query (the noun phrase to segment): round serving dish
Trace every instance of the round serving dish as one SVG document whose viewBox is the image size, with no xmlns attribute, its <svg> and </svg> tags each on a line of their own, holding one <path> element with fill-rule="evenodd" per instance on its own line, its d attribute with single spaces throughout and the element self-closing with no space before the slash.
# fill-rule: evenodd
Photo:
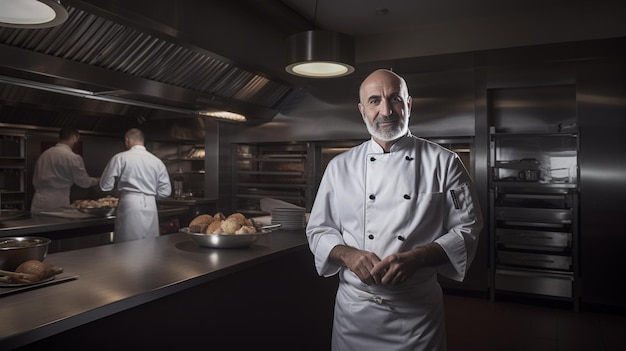
<svg viewBox="0 0 626 351">
<path fill-rule="evenodd" d="M 13 271 L 22 263 L 29 260 L 34 260 L 43 261 L 46 257 L 51 240 L 43 237 L 2 237 L 0 240 L 0 270 Z"/>
<path fill-rule="evenodd" d="M 189 231 L 189 228 L 183 228 L 179 231 L 186 234 L 199 246 L 209 248 L 237 248 L 250 246 L 258 240 L 262 236 L 268 234 L 271 230 L 262 230 L 254 234 L 214 234 L 194 233 Z"/>
</svg>

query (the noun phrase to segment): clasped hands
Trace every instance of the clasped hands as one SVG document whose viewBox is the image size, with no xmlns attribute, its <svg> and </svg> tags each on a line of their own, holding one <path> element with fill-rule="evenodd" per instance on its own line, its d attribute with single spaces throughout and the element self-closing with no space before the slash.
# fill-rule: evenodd
<svg viewBox="0 0 626 351">
<path fill-rule="evenodd" d="M 424 260 L 423 256 L 424 252 L 418 248 L 410 251 L 392 254 L 381 260 L 375 253 L 341 245 L 335 247 L 331 252 L 331 258 L 343 263 L 349 269 L 365 284 L 370 285 L 378 284 L 387 285 L 396 285 L 401 284 L 407 280 L 417 269 L 423 266 Z"/>
</svg>

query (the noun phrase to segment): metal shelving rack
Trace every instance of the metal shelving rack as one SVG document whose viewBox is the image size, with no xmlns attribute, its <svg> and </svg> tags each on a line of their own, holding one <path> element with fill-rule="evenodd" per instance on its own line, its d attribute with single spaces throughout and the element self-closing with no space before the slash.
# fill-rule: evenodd
<svg viewBox="0 0 626 351">
<path fill-rule="evenodd" d="M 233 174 L 233 183 L 235 188 L 233 201 L 236 211 L 250 216 L 267 214 L 260 209 L 260 198 L 273 198 L 287 202 L 310 209 L 311 203 L 311 193 L 313 169 L 311 153 L 313 147 L 308 143 L 260 143 L 258 144 L 235 144 L 236 148 Z"/>
<path fill-rule="evenodd" d="M 192 192 L 196 197 L 204 195 L 205 169 L 205 150 L 204 145 L 190 142 L 189 143 L 183 142 L 156 141 L 149 144 L 147 148 L 163 161 L 166 166 L 172 182 L 172 187 L 174 179 L 180 177 L 184 179 L 185 185 L 184 193 Z"/>
<path fill-rule="evenodd" d="M 26 210 L 27 197 L 26 186 L 27 166 L 26 149 L 26 137 L 25 133 L 2 131 L 0 135 L 0 208 L 24 211 Z"/>
<path fill-rule="evenodd" d="M 489 180 L 490 202 L 489 206 L 490 230 L 492 234 L 491 246 L 492 278 L 491 299 L 498 293 L 512 293 L 573 302 L 574 308 L 578 311 L 580 298 L 578 212 L 579 193 L 578 188 L 578 132 L 497 133 L 492 126 L 490 133 L 490 171 Z"/>
</svg>

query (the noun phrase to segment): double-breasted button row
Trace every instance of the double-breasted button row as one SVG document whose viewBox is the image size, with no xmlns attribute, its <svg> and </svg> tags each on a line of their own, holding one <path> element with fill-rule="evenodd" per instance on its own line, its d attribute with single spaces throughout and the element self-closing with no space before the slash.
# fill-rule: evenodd
<svg viewBox="0 0 626 351">
<path fill-rule="evenodd" d="M 403 197 L 404 199 L 409 200 L 411 199 L 411 196 L 408 194 L 404 194 Z M 370 200 L 375 200 L 376 198 L 377 197 L 373 194 L 370 194 L 369 197 Z"/>
<path fill-rule="evenodd" d="M 401 235 L 397 236 L 397 238 L 399 241 L 405 241 L 406 239 Z M 372 240 L 374 239 L 374 235 L 373 234 L 369 234 L 368 237 L 368 239 Z"/>
<path fill-rule="evenodd" d="M 414 157 L 408 156 L 408 154 L 405 158 L 405 160 L 410 161 L 414 160 Z M 369 160 L 373 162 L 377 160 L 376 159 L 374 156 L 371 156 Z"/>
</svg>

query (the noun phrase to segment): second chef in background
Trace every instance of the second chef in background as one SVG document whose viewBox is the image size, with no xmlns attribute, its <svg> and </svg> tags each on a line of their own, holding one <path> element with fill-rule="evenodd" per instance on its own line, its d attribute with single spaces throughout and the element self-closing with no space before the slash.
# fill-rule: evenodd
<svg viewBox="0 0 626 351">
<path fill-rule="evenodd" d="M 171 193 L 171 186 L 168 172 L 163 162 L 153 154 L 147 151 L 144 145 L 144 133 L 138 129 L 131 129 L 125 133 L 125 145 L 127 150 L 114 155 L 107 165 L 101 176 L 100 187 L 104 192 L 113 190 L 117 181 L 117 190 L 121 193 L 115 221 L 114 236 L 114 242 L 121 242 L 159 236 L 158 215 L 156 197 L 168 197 Z"/>
<path fill-rule="evenodd" d="M 35 190 L 30 209 L 33 213 L 48 211 L 62 211 L 66 208 L 70 208 L 70 191 L 73 183 L 83 188 L 89 188 L 98 184 L 98 178 L 90 177 L 86 171 L 83 159 L 80 155 L 76 154 L 72 149 L 78 142 L 80 137 L 78 130 L 71 128 L 62 128 L 59 133 L 59 139 L 57 144 L 43 152 L 36 162 L 33 174 L 33 183 Z"/>
</svg>

